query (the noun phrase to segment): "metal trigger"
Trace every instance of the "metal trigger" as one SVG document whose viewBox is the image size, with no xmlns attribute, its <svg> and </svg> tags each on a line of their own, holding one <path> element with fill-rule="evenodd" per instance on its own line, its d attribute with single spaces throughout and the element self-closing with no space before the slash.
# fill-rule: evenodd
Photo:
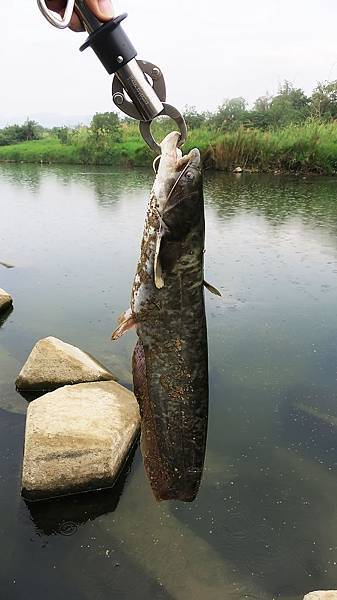
<svg viewBox="0 0 337 600">
<path fill-rule="evenodd" d="M 166 101 L 166 84 L 162 72 L 157 66 L 150 62 L 142 60 L 135 60 L 142 73 L 139 73 L 141 79 L 137 81 L 138 76 L 137 72 L 131 72 L 124 78 L 121 72 L 117 71 L 113 80 L 112 89 L 113 103 L 122 111 L 129 116 L 139 121 L 148 120 L 149 116 L 147 104 L 148 100 L 144 106 L 144 92 L 144 82 L 149 87 L 149 78 L 152 82 L 152 88 L 160 102 L 157 109 L 160 113 L 162 109 L 162 103 Z M 128 88 L 131 78 L 136 85 L 133 86 L 133 101 L 127 99 L 126 94 L 130 96 Z M 156 114 L 156 112 L 151 112 L 151 120 Z M 136 106 L 135 101 L 137 102 L 138 106 Z"/>
</svg>

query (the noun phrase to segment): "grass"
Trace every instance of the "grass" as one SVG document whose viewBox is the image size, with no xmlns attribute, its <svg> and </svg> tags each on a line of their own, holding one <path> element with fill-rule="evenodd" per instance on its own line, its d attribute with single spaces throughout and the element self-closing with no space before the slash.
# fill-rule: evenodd
<svg viewBox="0 0 337 600">
<path fill-rule="evenodd" d="M 337 122 L 327 123 L 309 121 L 301 125 L 291 125 L 281 129 L 266 132 L 256 129 L 246 129 L 242 127 L 234 131 L 219 133 L 206 129 L 191 130 L 185 148 L 185 152 L 194 147 L 200 148 L 206 167 L 230 172 L 239 165 L 244 169 L 266 172 L 270 171 L 333 174 L 337 171 Z M 122 142 L 112 142 L 107 138 L 99 143 L 93 142 L 85 131 L 82 136 L 72 136 L 70 143 L 62 144 L 56 137 L 48 136 L 40 140 L 0 147 L 0 161 L 81 164 L 95 164 L 125 166 L 149 166 L 154 156 L 141 139 L 136 126 L 129 125 L 124 128 Z M 166 134 L 165 130 L 159 125 L 155 134 L 159 140 Z"/>
<path fill-rule="evenodd" d="M 211 161 L 216 169 L 231 170 L 237 166 L 251 170 L 264 171 L 298 172 L 328 174 L 334 174 L 337 170 L 337 123 L 324 124 L 313 121 L 300 125 L 291 125 L 282 129 L 265 132 L 258 130 L 246 130 L 242 128 L 233 133 L 226 133 L 212 145 L 212 152 Z"/>
</svg>

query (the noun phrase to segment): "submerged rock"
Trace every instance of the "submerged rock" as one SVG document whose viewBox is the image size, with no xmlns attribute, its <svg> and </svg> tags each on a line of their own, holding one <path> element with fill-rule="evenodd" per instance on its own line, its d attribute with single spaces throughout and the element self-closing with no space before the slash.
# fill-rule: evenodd
<svg viewBox="0 0 337 600">
<path fill-rule="evenodd" d="M 12 307 L 13 303 L 12 297 L 4 290 L 0 288 L 0 313 L 4 312 Z"/>
<path fill-rule="evenodd" d="M 331 590 L 327 591 L 318 591 L 312 592 L 305 596 L 303 600 L 337 600 L 337 591 Z"/>
<path fill-rule="evenodd" d="M 115 481 L 138 435 L 140 423 L 138 403 L 132 393 L 115 382 L 100 382 L 68 386 L 47 394 L 29 404 L 26 426 L 22 484 L 22 496 L 31 501 L 111 487 Z"/>
<path fill-rule="evenodd" d="M 113 375 L 102 365 L 92 357 L 78 348 L 53 337 L 48 337 L 37 342 L 23 367 L 20 372 L 16 382 L 17 389 L 21 391 L 49 391 L 65 385 L 99 381 L 110 381 L 115 379 Z"/>
</svg>

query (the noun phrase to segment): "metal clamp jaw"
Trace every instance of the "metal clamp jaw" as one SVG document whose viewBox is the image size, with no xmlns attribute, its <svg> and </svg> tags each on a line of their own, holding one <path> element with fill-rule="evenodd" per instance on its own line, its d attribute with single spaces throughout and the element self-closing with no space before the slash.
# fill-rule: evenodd
<svg viewBox="0 0 337 600">
<path fill-rule="evenodd" d="M 137 52 L 122 28 L 121 23 L 128 15 L 123 14 L 103 24 L 96 18 L 88 8 L 84 0 L 68 0 L 63 19 L 57 17 L 47 9 L 45 0 L 37 0 L 39 8 L 50 23 L 61 29 L 69 26 L 73 10 L 77 13 L 89 35 L 88 40 L 80 47 L 81 52 L 91 46 L 108 73 L 115 75 L 112 88 L 113 100 L 117 107 L 129 116 L 140 121 L 140 131 L 143 138 L 146 142 L 158 155 L 161 151 L 160 146 L 154 139 L 151 130 L 151 123 L 156 117 L 165 115 L 170 117 L 177 123 L 181 135 L 180 146 L 186 141 L 187 133 L 186 124 L 183 117 L 178 110 L 166 103 L 166 86 L 161 70 L 150 62 L 136 60 Z M 126 93 L 130 99 L 126 99 Z"/>
</svg>

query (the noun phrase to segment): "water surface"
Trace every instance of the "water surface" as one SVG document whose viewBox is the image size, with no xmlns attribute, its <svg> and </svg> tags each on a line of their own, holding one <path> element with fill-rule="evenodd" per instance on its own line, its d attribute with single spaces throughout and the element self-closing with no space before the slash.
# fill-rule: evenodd
<svg viewBox="0 0 337 600">
<path fill-rule="evenodd" d="M 151 495 L 138 448 L 114 490 L 28 506 L 20 497 L 20 475 L 27 403 L 14 389 L 14 379 L 36 341 L 51 334 L 88 351 L 114 372 L 122 383 L 131 387 L 130 360 L 136 337 L 131 333 L 113 346 L 109 337 L 119 315 L 127 308 L 138 255 L 146 204 L 152 182 L 152 172 L 17 165 L 0 166 L 0 260 L 16 265 L 14 269 L 0 268 L 0 285 L 13 295 L 16 309 L 0 321 L 0 597 L 9 600 L 32 597 L 36 600 L 104 600 L 130 598 L 137 600 L 237 600 L 243 598 L 298 600 L 309 590 L 336 588 L 337 571 L 337 308 L 337 197 L 335 180 L 207 174 L 205 180 L 207 225 L 206 279 L 222 290 L 223 299 L 207 295 L 210 362 L 210 422 L 205 474 L 198 499 L 191 505 L 172 503 L 157 504 Z"/>
</svg>

